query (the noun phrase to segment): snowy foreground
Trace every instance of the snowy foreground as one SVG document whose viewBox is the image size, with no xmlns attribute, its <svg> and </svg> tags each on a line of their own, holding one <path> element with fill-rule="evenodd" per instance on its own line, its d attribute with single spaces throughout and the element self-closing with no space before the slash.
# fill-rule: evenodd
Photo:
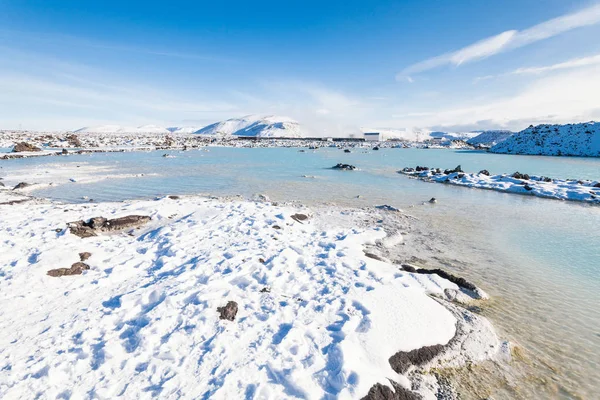
<svg viewBox="0 0 600 400">
<path fill-rule="evenodd" d="M 447 174 L 435 169 L 430 169 L 418 171 L 412 168 L 406 168 L 399 173 L 415 177 L 421 180 L 430 182 L 450 184 L 472 188 L 486 189 L 553 199 L 585 202 L 595 204 L 600 204 L 600 181 L 562 180 L 538 176 L 529 176 L 517 178 L 513 175 L 502 174 L 490 176 L 482 171 L 478 173 L 451 172 Z"/>
<path fill-rule="evenodd" d="M 172 198 L 149 201 L 92 204 L 60 205 L 33 200 L 20 204 L 0 206 L 0 398 L 205 398 L 223 399 L 258 398 L 363 398 L 377 382 L 391 387 L 390 380 L 400 384 L 394 389 L 434 399 L 438 389 L 436 375 L 425 372 L 432 366 L 458 366 L 498 356 L 501 347 L 489 322 L 446 300 L 466 297 L 455 284 L 434 274 L 409 273 L 395 265 L 366 256 L 364 251 L 402 244 L 400 233 L 387 235 L 377 222 L 388 214 L 401 219 L 401 212 L 370 210 L 312 209 L 255 202 L 208 199 L 199 197 Z M 100 216 L 111 218 L 131 215 L 151 216 L 151 221 L 139 228 L 81 238 L 70 232 L 66 223 Z M 440 344 L 448 346 L 432 360 L 419 366 L 408 364 L 401 375 L 393 370 L 388 360 L 393 354 Z M 72 266 L 84 251 L 92 254 L 85 262 L 91 268 L 80 275 L 52 277 L 46 271 Z M 220 320 L 217 309 L 230 301 L 237 302 L 239 310 L 234 321 Z M 302 212 L 308 219 L 291 218 Z"/>
</svg>

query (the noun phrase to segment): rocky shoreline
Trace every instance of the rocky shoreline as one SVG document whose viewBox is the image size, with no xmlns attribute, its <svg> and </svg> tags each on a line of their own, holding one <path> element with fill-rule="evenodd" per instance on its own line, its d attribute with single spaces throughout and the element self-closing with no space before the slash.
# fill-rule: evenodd
<svg viewBox="0 0 600 400">
<path fill-rule="evenodd" d="M 533 196 L 550 199 L 582 202 L 590 204 L 600 204 L 600 181 L 569 179 L 553 179 L 548 177 L 531 175 L 518 172 L 511 174 L 502 174 L 492 175 L 486 170 L 482 170 L 477 173 L 465 173 L 459 164 L 456 168 L 443 170 L 439 168 L 434 168 L 419 166 L 415 168 L 407 167 L 397 172 L 427 182 L 449 184 L 463 187 L 493 190 L 501 192 Z"/>
</svg>

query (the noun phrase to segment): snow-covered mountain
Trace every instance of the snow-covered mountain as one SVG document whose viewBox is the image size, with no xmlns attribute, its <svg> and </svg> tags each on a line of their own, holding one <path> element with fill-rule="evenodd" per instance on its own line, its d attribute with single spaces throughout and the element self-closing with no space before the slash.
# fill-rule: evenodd
<svg viewBox="0 0 600 400">
<path fill-rule="evenodd" d="M 127 127 L 119 125 L 100 125 L 102 126 L 89 127 L 85 127 L 78 129 L 73 132 L 78 133 L 148 133 L 167 134 L 171 132 L 165 127 L 154 125 L 145 125 L 137 127 Z"/>
<path fill-rule="evenodd" d="M 268 116 L 251 115 L 238 118 L 234 118 L 212 124 L 205 127 L 195 132 L 196 134 L 226 136 L 232 136 L 275 137 L 299 137 L 306 136 L 304 131 L 296 121 L 286 117 L 276 116 Z"/>
<path fill-rule="evenodd" d="M 562 125 L 549 125 L 547 124 L 532 126 L 511 136 L 504 141 L 493 146 L 490 151 L 496 153 L 524 154 L 533 155 L 576 156 L 587 156 L 600 157 L 600 122 L 593 122 Z"/>
<path fill-rule="evenodd" d="M 469 144 L 475 146 L 479 145 L 492 146 L 505 140 L 513 134 L 513 132 L 506 130 L 490 130 L 486 131 L 483 131 L 478 135 L 466 141 Z"/>
<path fill-rule="evenodd" d="M 166 128 L 169 132 L 173 133 L 190 134 L 194 133 L 200 129 L 202 128 L 199 126 L 184 126 L 182 127 L 170 127 Z"/>
<path fill-rule="evenodd" d="M 478 135 L 478 132 L 450 132 L 434 131 L 429 132 L 429 137 L 433 139 L 452 140 L 467 140 L 472 138 Z"/>
</svg>

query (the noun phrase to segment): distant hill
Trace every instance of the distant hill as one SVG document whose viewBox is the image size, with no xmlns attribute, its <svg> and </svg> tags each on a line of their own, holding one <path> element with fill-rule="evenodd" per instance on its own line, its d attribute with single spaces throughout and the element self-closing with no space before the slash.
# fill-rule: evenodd
<svg viewBox="0 0 600 400">
<path fill-rule="evenodd" d="M 564 156 L 587 156 L 600 157 L 600 122 L 593 122 L 562 125 L 550 125 L 546 124 L 533 126 L 514 134 L 502 142 L 498 143 L 489 150 L 494 153 Z"/>
<path fill-rule="evenodd" d="M 212 124 L 205 127 L 195 132 L 197 134 L 223 136 L 239 136 L 262 137 L 299 137 L 306 136 L 299 123 L 287 117 L 275 116 L 267 116 L 249 115 L 239 118 L 234 118 Z"/>
<path fill-rule="evenodd" d="M 476 132 L 450 132 L 434 131 L 429 132 L 429 137 L 433 139 L 452 140 L 463 140 L 465 141 L 474 137 L 479 134 Z"/>
<path fill-rule="evenodd" d="M 78 129 L 73 132 L 78 133 L 150 133 L 167 134 L 171 132 L 168 129 L 164 127 L 153 125 L 145 125 L 137 127 L 126 127 L 118 125 L 100 125 L 102 126 L 89 127 L 85 127 Z"/>
<path fill-rule="evenodd" d="M 505 140 L 511 136 L 513 132 L 506 130 L 489 130 L 487 131 L 483 131 L 478 135 L 468 140 L 467 139 L 467 143 L 474 146 L 481 145 L 488 146 L 492 146 Z"/>
</svg>

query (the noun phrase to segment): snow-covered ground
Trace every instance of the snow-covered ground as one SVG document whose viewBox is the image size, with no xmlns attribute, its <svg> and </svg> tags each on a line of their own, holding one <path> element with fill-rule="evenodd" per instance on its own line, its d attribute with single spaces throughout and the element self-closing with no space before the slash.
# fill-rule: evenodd
<svg viewBox="0 0 600 400">
<path fill-rule="evenodd" d="M 423 171 L 416 171 L 412 168 L 405 168 L 401 173 L 429 182 L 450 184 L 472 188 L 487 189 L 510 193 L 536 196 L 545 198 L 585 202 L 593 204 L 600 204 L 600 181 L 593 181 L 585 180 L 581 181 L 552 179 L 538 176 L 530 176 L 526 179 L 516 178 L 511 175 L 503 174 L 489 176 L 482 173 L 474 173 L 454 172 L 446 174 L 435 169 L 430 169 Z"/>
<path fill-rule="evenodd" d="M 542 125 L 532 126 L 520 132 L 514 134 L 505 140 L 497 144 L 490 149 L 491 152 L 498 153 L 539 155 L 562 156 L 583 156 L 600 157 L 600 122 L 589 122 L 587 123 L 561 125 Z"/>
<path fill-rule="evenodd" d="M 511 136 L 513 132 L 505 130 L 491 130 L 487 131 L 483 131 L 478 135 L 474 137 L 467 140 L 467 143 L 474 146 L 492 146 L 505 140 Z"/>
<path fill-rule="evenodd" d="M 394 353 L 449 342 L 448 351 L 424 366 L 458 365 L 495 357 L 500 347 L 491 325 L 484 319 L 441 300 L 459 289 L 456 285 L 435 275 L 409 273 L 387 262 L 365 256 L 364 249 L 398 245 L 402 236 L 387 236 L 379 223 L 388 217 L 405 218 L 400 212 L 283 206 L 266 203 L 186 197 L 137 202 L 67 205 L 35 202 L 0 206 L 0 372 L 0 398 L 153 398 L 206 398 L 223 399 L 252 398 L 362 398 L 376 382 L 387 385 L 390 379 L 433 400 L 437 389 L 434 375 L 415 374 L 414 368 L 401 375 L 393 371 L 388 360 Z M 83 239 L 68 232 L 67 222 L 99 216 L 111 218 L 134 214 L 151 216 L 152 220 L 141 228 Z M 91 253 L 88 270 L 76 276 L 49 277 L 47 270 L 72 266 L 83 252 Z M 235 321 L 219 320 L 217 309 L 230 301 L 236 301 L 239 308 Z M 308 215 L 308 219 L 291 218 L 296 212 Z"/>
</svg>

